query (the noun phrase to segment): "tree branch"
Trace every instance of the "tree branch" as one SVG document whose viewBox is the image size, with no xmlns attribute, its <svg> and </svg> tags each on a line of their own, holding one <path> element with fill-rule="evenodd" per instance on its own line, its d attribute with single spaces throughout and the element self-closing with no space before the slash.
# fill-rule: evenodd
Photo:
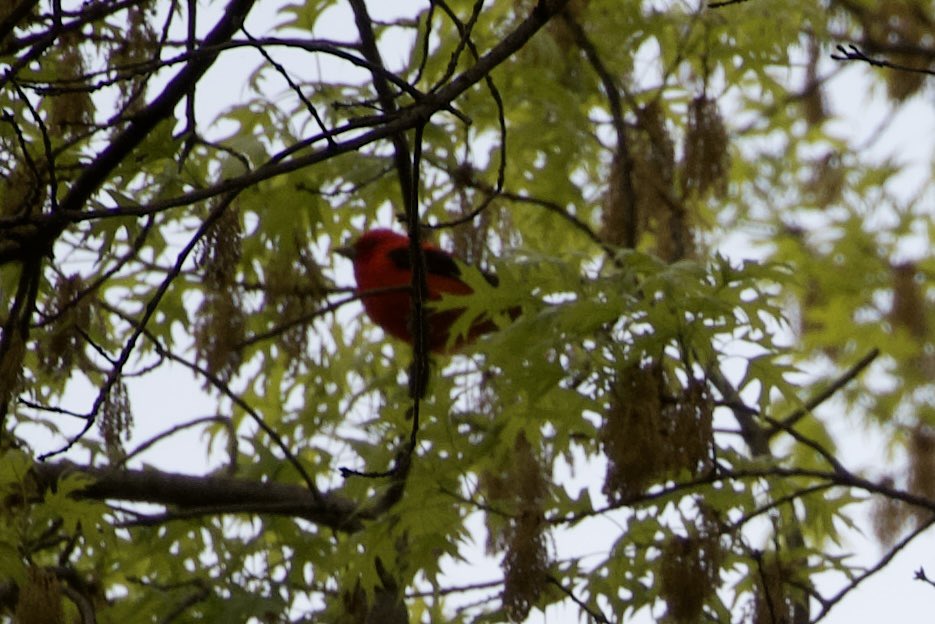
<svg viewBox="0 0 935 624">
<path fill-rule="evenodd" d="M 847 47 L 840 45 L 835 46 L 839 53 L 831 53 L 831 59 L 839 61 L 860 61 L 868 63 L 872 66 L 885 68 L 914 73 L 919 73 L 929 75 L 935 75 L 935 69 L 908 66 L 883 60 L 876 59 L 867 55 L 855 45 L 849 44 Z"/>
<path fill-rule="evenodd" d="M 31 470 L 40 490 L 51 488 L 62 477 L 72 474 L 86 475 L 93 482 L 76 493 L 78 497 L 97 501 L 114 500 L 164 505 L 190 515 L 216 515 L 236 513 L 284 515 L 303 519 L 341 532 L 352 533 L 363 528 L 363 517 L 357 513 L 357 503 L 333 492 L 311 492 L 302 485 L 254 481 L 232 477 L 187 475 L 151 469 L 115 470 L 108 468 L 87 468 L 68 461 L 36 463 Z"/>
</svg>

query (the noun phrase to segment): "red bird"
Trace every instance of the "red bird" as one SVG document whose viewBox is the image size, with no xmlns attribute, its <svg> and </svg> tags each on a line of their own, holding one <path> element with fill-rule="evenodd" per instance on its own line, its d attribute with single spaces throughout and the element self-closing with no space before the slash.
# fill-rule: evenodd
<svg viewBox="0 0 935 624">
<path fill-rule="evenodd" d="M 408 237 L 387 229 L 374 229 L 365 233 L 351 245 L 336 251 L 352 260 L 358 293 L 365 293 L 372 290 L 401 287 L 397 290 L 362 296 L 362 303 L 370 319 L 388 333 L 408 343 L 412 343 L 411 290 L 401 288 L 410 286 L 412 278 Z M 429 243 L 422 242 L 422 247 L 426 270 L 427 300 L 439 300 L 443 294 L 467 295 L 473 292 L 472 288 L 460 279 L 460 269 L 450 254 Z M 497 326 L 490 320 L 480 320 L 474 323 L 466 336 L 458 338 L 449 350 L 449 330 L 464 309 L 456 309 L 432 312 L 430 306 L 427 310 L 428 334 L 426 342 L 430 351 L 440 353 L 455 350 L 482 334 L 495 330 Z M 484 274 L 488 282 L 495 286 L 497 282 L 495 276 Z"/>
</svg>

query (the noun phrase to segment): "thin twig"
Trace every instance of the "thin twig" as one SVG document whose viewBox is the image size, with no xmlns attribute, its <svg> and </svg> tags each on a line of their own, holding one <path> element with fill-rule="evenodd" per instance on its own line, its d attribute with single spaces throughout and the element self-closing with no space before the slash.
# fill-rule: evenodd
<svg viewBox="0 0 935 624">
<path fill-rule="evenodd" d="M 32 117 L 34 122 L 39 129 L 42 139 L 43 149 L 46 160 L 46 173 L 48 177 L 49 195 L 50 208 L 54 212 L 58 210 L 58 183 L 56 177 L 56 168 L 54 155 L 48 128 L 43 119 L 36 109 L 32 104 L 17 80 L 10 78 L 9 81 Z M 41 178 L 38 171 L 34 171 L 38 178 Z"/>
<path fill-rule="evenodd" d="M 228 430 L 228 434 L 232 439 L 236 439 L 236 434 L 229 417 L 219 416 L 208 416 L 194 419 L 177 425 L 167 430 L 163 431 L 143 442 L 123 457 L 117 466 L 122 466 L 127 464 L 131 459 L 147 450 L 159 442 L 187 429 L 203 424 L 210 423 L 219 423 L 225 426 Z"/>
<path fill-rule="evenodd" d="M 719 0 L 721 1 L 711 2 L 707 4 L 708 8 L 715 9 L 721 8 L 732 5 L 739 4 L 749 1 L 747 0 Z"/>
<path fill-rule="evenodd" d="M 556 587 L 573 601 L 595 621 L 601 624 L 611 624 L 610 620 L 596 607 L 592 607 L 575 595 L 573 591 L 567 588 L 557 579 L 551 575 L 547 575 L 546 579 L 551 584 Z"/>
<path fill-rule="evenodd" d="M 51 313 L 41 314 L 42 320 L 34 325 L 37 327 L 49 326 L 88 295 L 93 293 L 118 272 L 131 260 L 136 259 L 154 225 L 154 215 L 150 215 L 140 232 L 132 241 L 126 253 L 117 260 L 114 265 L 102 273 L 93 281 L 82 289 L 70 300 Z"/>
<path fill-rule="evenodd" d="M 928 578 L 923 567 L 920 566 L 918 570 L 915 571 L 914 576 L 914 580 L 922 581 L 934 587 L 935 587 L 935 580 Z"/>
<path fill-rule="evenodd" d="M 292 329 L 307 324 L 313 320 L 327 314 L 335 311 L 347 304 L 363 298 L 391 292 L 409 291 L 410 285 L 376 288 L 350 295 L 275 326 L 267 331 L 256 333 L 246 338 L 234 347 L 239 350 L 279 336 Z"/>
<path fill-rule="evenodd" d="M 832 53 L 831 58 L 838 61 L 860 61 L 868 63 L 872 66 L 928 75 L 935 75 L 935 69 L 913 67 L 892 62 L 873 58 L 869 56 L 852 43 L 847 46 L 837 45 L 838 54 Z"/>
<path fill-rule="evenodd" d="M 18 398 L 17 402 L 21 405 L 39 411 L 57 414 L 64 415 L 84 420 L 88 416 L 85 414 L 81 414 L 73 411 L 58 407 L 43 405 L 24 398 Z"/>
<path fill-rule="evenodd" d="M 816 623 L 823 619 L 837 603 L 864 581 L 881 570 L 893 560 L 897 554 L 912 542 L 916 538 L 935 524 L 935 515 L 927 521 L 919 526 L 897 543 L 873 566 L 869 568 L 855 578 L 831 598 L 821 600 L 822 608 L 811 624 Z"/>
<path fill-rule="evenodd" d="M 429 590 L 421 591 L 412 591 L 405 594 L 406 599 L 443 596 L 458 593 L 462 593 L 498 587 L 504 584 L 504 579 L 490 581 L 484 581 L 470 584 L 440 588 L 433 588 Z"/>
<path fill-rule="evenodd" d="M 158 308 L 162 299 L 178 277 L 189 256 L 215 222 L 221 217 L 228 206 L 235 198 L 238 193 L 230 193 L 225 199 L 217 203 L 186 245 L 179 253 L 174 264 L 148 301 L 140 318 L 134 322 L 134 328 L 124 344 L 110 371 L 102 384 L 96 397 L 87 415 L 87 420 L 83 429 L 73 436 L 61 448 L 39 455 L 40 462 L 67 451 L 76 443 L 86 435 L 96 420 L 96 416 L 106 400 L 108 395 L 120 379 L 123 369 L 133 353 L 138 340 L 145 330 L 146 326 Z"/>
<path fill-rule="evenodd" d="M 143 326 L 137 326 L 137 330 L 152 343 L 158 354 L 187 368 L 204 379 L 246 413 L 270 438 L 283 454 L 285 458 L 295 469 L 316 501 L 320 501 L 322 497 L 313 479 L 302 464 L 283 439 L 263 418 L 256 410 L 216 375 L 194 362 L 188 360 L 176 354 L 164 346 L 156 336 Z M 133 319 L 125 317 L 120 311 L 114 308 L 108 307 L 111 312 L 119 315 L 129 322 L 134 323 Z"/>
<path fill-rule="evenodd" d="M 766 435 L 770 437 L 782 430 L 786 430 L 830 398 L 846 385 L 854 379 L 876 359 L 880 353 L 879 349 L 873 348 L 862 358 L 836 379 L 826 388 L 807 401 L 803 407 L 797 409 L 767 430 Z"/>
<path fill-rule="evenodd" d="M 294 82 L 284 66 L 274 60 L 268 51 L 263 46 L 258 43 L 256 38 L 246 30 L 245 26 L 241 26 L 241 30 L 250 42 L 255 43 L 255 48 L 266 60 L 284 79 L 289 87 L 297 96 L 306 108 L 324 134 L 327 142 L 333 146 L 335 143 L 334 139 L 315 106 L 305 95 L 300 87 Z"/>
</svg>

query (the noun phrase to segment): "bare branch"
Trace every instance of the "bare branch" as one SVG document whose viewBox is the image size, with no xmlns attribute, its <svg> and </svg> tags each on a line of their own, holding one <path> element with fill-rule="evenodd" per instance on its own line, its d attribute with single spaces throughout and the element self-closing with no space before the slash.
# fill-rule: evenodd
<svg viewBox="0 0 935 624">
<path fill-rule="evenodd" d="M 589 606 L 584 600 L 577 597 L 572 590 L 565 587 L 558 579 L 548 574 L 547 581 L 557 588 L 574 602 L 584 611 L 590 616 L 592 620 L 601 624 L 610 624 L 611 621 L 596 607 Z"/>
<path fill-rule="evenodd" d="M 839 53 L 832 53 L 831 58 L 838 61 L 860 61 L 868 63 L 872 66 L 885 68 L 914 73 L 919 73 L 929 75 L 935 75 L 935 69 L 924 67 L 913 67 L 892 62 L 873 58 L 869 56 L 859 49 L 856 45 L 848 44 L 848 46 L 839 45 L 835 46 Z"/>
<path fill-rule="evenodd" d="M 785 430 L 790 427 L 830 398 L 856 377 L 874 361 L 879 355 L 879 349 L 874 348 L 867 354 L 835 380 L 826 388 L 807 401 L 804 406 L 794 411 L 789 415 L 782 419 L 766 432 L 767 437 L 771 437 L 780 430 Z"/>
<path fill-rule="evenodd" d="M 886 554 L 875 564 L 856 577 L 832 597 L 821 601 L 822 607 L 820 611 L 812 621 L 814 623 L 818 622 L 824 618 L 837 603 L 864 581 L 881 570 L 887 565 L 907 546 L 916 538 L 935 524 L 935 515 L 931 519 L 919 526 L 888 550 Z M 927 579 L 919 579 L 919 572 L 917 572 L 915 578 L 919 580 L 929 580 Z M 923 577 L 925 572 L 921 569 Z"/>
</svg>

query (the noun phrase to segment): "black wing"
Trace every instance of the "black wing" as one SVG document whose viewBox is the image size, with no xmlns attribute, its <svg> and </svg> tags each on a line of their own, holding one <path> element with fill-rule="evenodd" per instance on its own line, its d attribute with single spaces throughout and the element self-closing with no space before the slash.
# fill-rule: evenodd
<svg viewBox="0 0 935 624">
<path fill-rule="evenodd" d="M 426 270 L 429 274 L 452 278 L 458 278 L 460 275 L 460 271 L 456 262 L 447 254 L 441 250 L 433 249 L 423 249 L 423 255 L 425 259 Z M 402 270 L 411 270 L 411 266 L 410 255 L 408 247 L 399 247 L 388 252 L 388 256 L 396 267 Z"/>
<path fill-rule="evenodd" d="M 457 263 L 446 253 L 437 249 L 424 249 L 423 254 L 428 274 L 452 278 L 460 278 L 460 270 Z M 401 247 L 391 250 L 387 254 L 395 266 L 402 270 L 411 270 L 409 249 Z M 491 286 L 498 286 L 499 280 L 496 275 L 485 271 L 481 271 L 482 275 Z"/>
</svg>

